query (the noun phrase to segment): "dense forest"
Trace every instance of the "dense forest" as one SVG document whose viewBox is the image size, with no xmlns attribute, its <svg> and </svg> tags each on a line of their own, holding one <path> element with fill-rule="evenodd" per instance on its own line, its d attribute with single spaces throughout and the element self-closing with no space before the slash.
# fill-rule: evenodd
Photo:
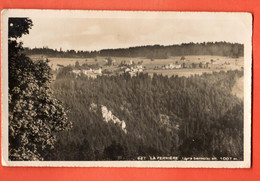
<svg viewBox="0 0 260 181">
<path fill-rule="evenodd" d="M 53 85 L 55 96 L 64 103 L 63 104 L 68 111 L 68 118 L 73 122 L 73 127 L 71 130 L 57 134 L 57 141 L 53 151 L 46 155 L 45 160 L 136 160 L 138 156 L 178 156 L 180 157 L 189 156 L 217 157 L 228 156 L 243 160 L 243 101 L 231 94 L 231 91 L 236 79 L 243 76 L 243 71 L 231 71 L 208 74 L 205 73 L 200 76 L 196 75 L 189 77 L 182 77 L 174 76 L 170 77 L 154 74 L 152 77 L 140 72 L 137 76 L 131 77 L 128 73 L 117 76 L 99 76 L 95 79 L 84 76 L 76 77 L 71 71 L 71 67 L 65 67 L 59 72 Z M 102 106 L 105 106 L 118 118 L 125 121 L 127 132 L 124 132 L 119 125 L 111 122 L 105 122 L 102 117 Z"/>
<path fill-rule="evenodd" d="M 203 43 L 189 43 L 178 45 L 173 45 L 167 46 L 159 45 L 143 46 L 126 48 L 116 49 L 105 49 L 98 51 L 78 51 L 72 50 L 62 51 L 62 49 L 58 50 L 54 50 L 47 47 L 39 48 L 35 48 L 31 49 L 27 48 L 24 49 L 24 53 L 28 55 L 37 55 L 35 54 L 45 55 L 49 57 L 64 57 L 83 58 L 87 58 L 101 56 L 110 57 L 108 56 L 115 57 L 143 57 L 157 59 L 155 58 L 161 59 L 165 59 L 171 56 L 177 56 L 200 55 L 212 55 L 221 56 L 238 57 L 243 56 L 244 52 L 244 45 L 236 43 L 218 42 L 205 42 Z"/>
</svg>

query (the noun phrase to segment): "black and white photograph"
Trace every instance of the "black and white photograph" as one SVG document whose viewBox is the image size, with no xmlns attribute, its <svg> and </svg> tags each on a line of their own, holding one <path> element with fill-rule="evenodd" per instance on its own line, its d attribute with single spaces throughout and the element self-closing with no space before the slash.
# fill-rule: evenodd
<svg viewBox="0 0 260 181">
<path fill-rule="evenodd" d="M 248 168 L 251 164 L 251 119 L 252 17 L 250 13 L 208 12 L 165 12 L 119 11 L 37 10 L 3 10 L 2 15 L 2 126 L 2 164 L 8 166 L 71 166 L 94 167 L 202 167 L 225 168 Z"/>
</svg>

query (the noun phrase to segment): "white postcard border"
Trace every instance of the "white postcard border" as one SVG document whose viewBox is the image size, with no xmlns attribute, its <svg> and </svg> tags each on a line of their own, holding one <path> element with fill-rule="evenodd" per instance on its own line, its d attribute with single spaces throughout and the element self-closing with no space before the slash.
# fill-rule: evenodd
<svg viewBox="0 0 260 181">
<path fill-rule="evenodd" d="M 2 151 L 2 166 L 37 166 L 41 167 L 45 166 L 58 167 L 142 167 L 187 168 L 251 168 L 251 105 L 252 95 L 251 91 L 252 79 L 252 15 L 248 13 L 210 12 L 177 12 L 143 11 L 103 11 L 81 10 L 33 10 L 11 9 L 3 10 L 1 14 L 1 61 L 1 66 L 2 102 L 1 106 L 2 110 L 2 122 L 1 126 L 2 134 L 2 143 L 1 147 Z M 155 19 L 172 18 L 176 17 L 186 19 L 196 19 L 200 18 L 207 19 L 227 19 L 227 18 L 236 20 L 238 19 L 245 23 L 245 27 L 248 33 L 244 43 L 244 161 L 12 161 L 8 160 L 8 60 L 8 17 L 33 17 L 31 16 L 50 18 L 54 17 L 59 18 L 140 18 Z"/>
</svg>

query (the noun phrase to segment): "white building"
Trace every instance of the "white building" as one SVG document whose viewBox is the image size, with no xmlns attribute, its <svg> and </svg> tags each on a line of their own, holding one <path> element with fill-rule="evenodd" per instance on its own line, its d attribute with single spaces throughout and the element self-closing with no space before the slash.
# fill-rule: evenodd
<svg viewBox="0 0 260 181">
<path fill-rule="evenodd" d="M 102 74 L 102 69 L 100 68 L 92 71 L 94 72 L 92 73 L 98 74 Z"/>
<path fill-rule="evenodd" d="M 91 68 L 88 70 L 82 70 L 82 73 L 86 75 L 94 72 L 93 71 Z"/>
<path fill-rule="evenodd" d="M 127 69 L 126 67 L 125 72 L 130 72 L 131 71 L 128 67 Z"/>
<path fill-rule="evenodd" d="M 78 75 L 81 74 L 81 70 L 72 70 L 73 73 Z"/>
<path fill-rule="evenodd" d="M 178 69 L 182 68 L 181 64 L 179 64 L 174 67 L 177 69 Z"/>
<path fill-rule="evenodd" d="M 178 69 L 182 67 L 181 64 L 168 64 L 170 65 L 165 65 L 165 69 Z"/>
</svg>

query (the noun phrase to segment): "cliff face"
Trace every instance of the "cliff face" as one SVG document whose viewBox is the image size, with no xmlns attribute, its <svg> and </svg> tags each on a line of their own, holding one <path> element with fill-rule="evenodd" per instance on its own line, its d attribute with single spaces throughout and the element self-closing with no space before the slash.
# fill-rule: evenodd
<svg viewBox="0 0 260 181">
<path fill-rule="evenodd" d="M 101 109 L 103 120 L 108 123 L 109 122 L 113 122 L 114 124 L 118 124 L 121 128 L 123 132 L 124 130 L 124 133 L 127 133 L 125 121 L 123 119 L 122 121 L 114 115 L 113 115 L 111 111 L 107 109 L 107 107 L 103 105 L 101 105 Z"/>
<path fill-rule="evenodd" d="M 100 107 L 102 115 L 103 121 L 108 122 L 106 123 L 111 122 L 120 126 L 122 130 L 125 134 L 127 133 L 126 126 L 126 124 L 124 120 L 121 121 L 119 118 L 114 115 L 113 114 L 106 106 L 102 105 Z M 97 113 L 98 108 L 97 104 L 93 103 L 92 102 L 89 108 L 90 111 L 93 112 Z"/>
</svg>

